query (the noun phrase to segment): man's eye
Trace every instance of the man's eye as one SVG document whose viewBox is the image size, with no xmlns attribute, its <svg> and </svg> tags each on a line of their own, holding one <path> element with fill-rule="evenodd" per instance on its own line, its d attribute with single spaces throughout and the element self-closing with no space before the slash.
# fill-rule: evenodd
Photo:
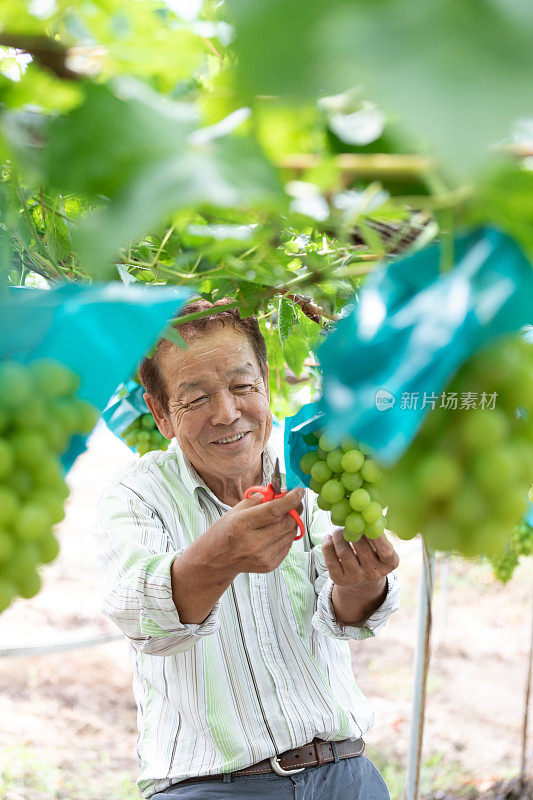
<svg viewBox="0 0 533 800">
<path fill-rule="evenodd" d="M 196 398 L 193 400 L 189 401 L 188 405 L 197 405 L 201 403 L 203 401 L 207 399 L 207 396 L 203 395 L 205 396 L 200 396 Z"/>
<path fill-rule="evenodd" d="M 252 389 L 252 384 L 245 384 L 243 385 L 238 385 L 234 387 L 234 391 L 242 391 L 249 390 L 251 387 Z"/>
</svg>

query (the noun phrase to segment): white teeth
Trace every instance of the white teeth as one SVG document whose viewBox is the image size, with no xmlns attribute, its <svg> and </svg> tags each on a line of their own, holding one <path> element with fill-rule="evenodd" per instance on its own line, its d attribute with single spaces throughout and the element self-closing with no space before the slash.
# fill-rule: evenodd
<svg viewBox="0 0 533 800">
<path fill-rule="evenodd" d="M 229 438 L 225 438 L 220 440 L 217 440 L 216 443 L 228 443 L 237 441 L 242 438 L 245 434 L 244 433 L 242 434 L 238 434 L 233 437 Z"/>
</svg>

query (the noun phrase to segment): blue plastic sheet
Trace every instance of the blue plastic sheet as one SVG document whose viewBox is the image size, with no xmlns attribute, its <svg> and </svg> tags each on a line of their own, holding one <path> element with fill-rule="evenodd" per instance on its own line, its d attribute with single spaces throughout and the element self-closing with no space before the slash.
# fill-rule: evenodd
<svg viewBox="0 0 533 800">
<path fill-rule="evenodd" d="M 81 381 L 79 396 L 92 403 L 102 412 L 118 385 L 127 380 L 144 354 L 151 346 L 165 327 L 168 321 L 191 296 L 190 291 L 174 287 L 170 288 L 148 287 L 113 282 L 105 284 L 79 285 L 71 284 L 48 290 L 27 288 L 11 289 L 6 297 L 0 298 L 0 359 L 13 359 L 25 363 L 44 357 L 57 359 L 78 374 Z M 62 459 L 65 469 L 69 469 L 75 459 L 86 448 L 86 437 L 76 436 L 71 440 L 71 447 Z"/>
<path fill-rule="evenodd" d="M 324 417 L 318 402 L 305 404 L 294 416 L 285 418 L 284 429 L 284 454 L 287 490 L 304 485 L 309 487 L 310 476 L 300 469 L 299 463 L 303 454 L 312 448 L 305 441 L 303 437 L 322 427 L 324 422 Z"/>
<path fill-rule="evenodd" d="M 350 436 L 367 445 L 377 459 L 386 466 L 394 463 L 412 441 L 432 405 L 423 405 L 423 399 L 439 393 L 463 363 L 478 349 L 508 332 L 517 331 L 531 321 L 533 305 L 533 268 L 514 240 L 494 228 L 484 228 L 455 239 L 455 266 L 449 272 L 439 273 L 440 246 L 436 245 L 377 270 L 366 282 L 357 305 L 337 325 L 318 352 L 323 372 L 323 394 L 320 404 L 327 432 L 336 440 Z M 406 396 L 418 396 L 417 408 L 406 408 L 402 402 Z"/>
<path fill-rule="evenodd" d="M 107 407 L 103 412 L 102 417 L 110 430 L 119 437 L 129 426 L 132 422 L 140 416 L 150 412 L 143 397 L 145 390 L 143 386 L 131 380 L 123 387 L 118 388 Z M 131 447 L 132 452 L 136 452 L 136 447 Z"/>
</svg>

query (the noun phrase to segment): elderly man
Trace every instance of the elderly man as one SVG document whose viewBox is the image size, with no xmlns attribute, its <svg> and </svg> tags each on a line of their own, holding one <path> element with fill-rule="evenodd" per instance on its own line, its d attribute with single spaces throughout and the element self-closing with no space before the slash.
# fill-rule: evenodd
<svg viewBox="0 0 533 800">
<path fill-rule="evenodd" d="M 179 326 L 188 347 L 182 350 L 164 339 L 139 369 L 147 403 L 163 436 L 175 440 L 167 452 L 152 452 L 125 467 L 102 495 L 97 541 L 104 614 L 113 620 L 129 640 L 139 727 L 136 754 L 140 767 L 138 787 L 144 797 L 153 799 L 252 798 L 264 800 L 384 800 L 389 796 L 382 776 L 363 754 L 363 736 L 373 723 L 373 713 L 353 677 L 348 640 L 372 637 L 398 606 L 397 555 L 386 537 L 349 544 L 331 524 L 329 514 L 319 510 L 310 491 L 298 488 L 269 503 L 257 494 L 243 500 L 247 486 L 269 483 L 276 457 L 272 444 L 266 348 L 255 317 L 242 319 L 236 310 L 230 309 Z M 305 525 L 305 537 L 294 541 L 298 530 L 289 510 L 299 510 Z M 201 299 L 182 309 L 182 314 L 211 307 Z"/>
</svg>

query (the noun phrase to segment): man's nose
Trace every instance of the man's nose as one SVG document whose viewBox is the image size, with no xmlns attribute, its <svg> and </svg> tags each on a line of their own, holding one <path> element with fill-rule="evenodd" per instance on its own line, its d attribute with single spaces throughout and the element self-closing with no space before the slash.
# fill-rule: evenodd
<svg viewBox="0 0 533 800">
<path fill-rule="evenodd" d="M 228 425 L 232 423 L 240 417 L 241 413 L 238 407 L 238 401 L 231 391 L 226 390 L 222 390 L 215 393 L 212 399 L 211 420 L 211 424 L 221 424 Z"/>
</svg>

